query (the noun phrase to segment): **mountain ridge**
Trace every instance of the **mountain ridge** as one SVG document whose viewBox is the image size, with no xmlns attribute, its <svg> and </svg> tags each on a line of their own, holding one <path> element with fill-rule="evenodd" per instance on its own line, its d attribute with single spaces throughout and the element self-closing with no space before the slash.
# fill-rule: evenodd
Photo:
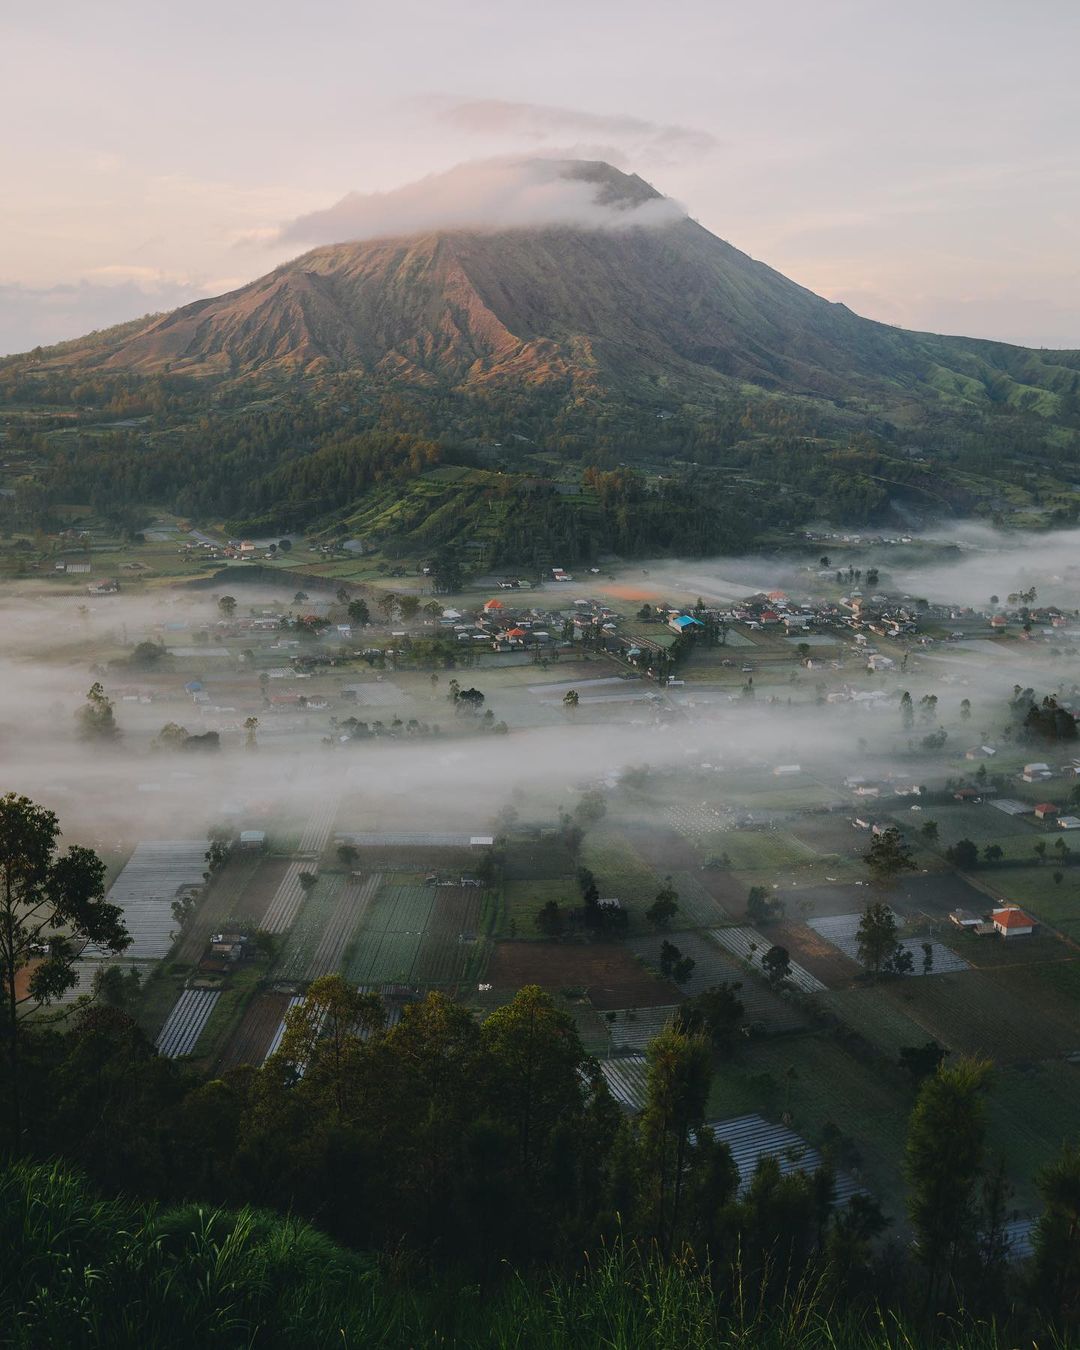
<svg viewBox="0 0 1080 1350">
<path fill-rule="evenodd" d="M 1029 401 L 1051 414 L 1061 384 L 1074 394 L 1080 354 L 1031 349 L 991 341 L 913 332 L 863 318 L 844 305 L 829 302 L 722 240 L 688 217 L 659 224 L 634 224 L 632 207 L 665 200 L 651 185 L 600 162 L 570 162 L 563 172 L 597 184 L 597 200 L 628 211 L 628 224 L 607 228 L 568 225 L 430 231 L 318 246 L 230 293 L 194 302 L 171 313 L 41 353 L 42 368 L 224 377 L 318 376 L 337 371 L 408 388 L 474 391 L 517 384 L 583 394 L 637 395 L 732 393 L 741 386 L 842 402 L 863 399 L 901 411 L 907 402 L 990 401 L 990 383 L 1003 378 L 1015 386 L 1005 397 L 1019 398 L 1030 383 Z"/>
</svg>

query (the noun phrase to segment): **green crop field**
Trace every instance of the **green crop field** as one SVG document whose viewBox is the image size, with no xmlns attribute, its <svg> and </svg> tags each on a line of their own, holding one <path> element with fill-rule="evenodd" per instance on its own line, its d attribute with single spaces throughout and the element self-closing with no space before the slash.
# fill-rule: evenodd
<svg viewBox="0 0 1080 1350">
<path fill-rule="evenodd" d="M 277 979 L 301 981 L 308 977 L 310 965 L 325 930 L 333 922 L 344 880 L 341 874 L 321 873 L 315 886 L 305 898 L 299 913 L 288 934 L 274 973 Z"/>
<path fill-rule="evenodd" d="M 902 1191 L 900 1172 L 911 1095 L 900 1077 L 884 1077 L 874 1065 L 863 1064 L 826 1035 L 814 1033 L 785 1038 L 768 1038 L 752 1042 L 734 1061 L 719 1063 L 710 1092 L 708 1111 L 712 1119 L 723 1119 L 754 1111 L 776 1121 L 785 1110 L 791 1111 L 792 1127 L 811 1143 L 821 1144 L 829 1124 L 837 1126 L 856 1152 L 844 1161 L 849 1171 L 854 1169 L 892 1216 L 899 1216 Z"/>
<path fill-rule="evenodd" d="M 996 1071 L 986 1097 L 990 1153 L 1005 1157 L 1009 1174 L 1017 1188 L 1016 1203 L 1032 1203 L 1035 1198 L 1032 1181 L 1038 1170 L 1056 1157 L 1065 1141 L 1076 1138 L 1080 1111 L 1080 1068 L 1057 1061 Z"/>
<path fill-rule="evenodd" d="M 384 984 L 412 979 L 421 943 L 435 904 L 436 887 L 397 883 L 383 885 L 369 906 L 357 933 L 348 946 L 346 954 L 346 978 L 356 984 Z"/>
<path fill-rule="evenodd" d="M 540 937 L 535 924 L 536 915 L 546 902 L 553 900 L 562 907 L 574 907 L 581 903 L 580 889 L 573 876 L 560 879 L 508 881 L 504 888 L 504 902 L 499 935 L 509 937 Z"/>
</svg>

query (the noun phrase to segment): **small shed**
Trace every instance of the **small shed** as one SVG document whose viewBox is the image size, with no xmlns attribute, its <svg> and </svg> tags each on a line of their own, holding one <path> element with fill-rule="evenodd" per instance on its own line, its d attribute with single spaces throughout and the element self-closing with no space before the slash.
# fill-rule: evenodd
<svg viewBox="0 0 1080 1350">
<path fill-rule="evenodd" d="M 1058 809 L 1054 803 L 1037 803 L 1034 808 L 1034 813 L 1037 819 L 1044 820 L 1054 818 L 1058 815 Z"/>
<path fill-rule="evenodd" d="M 260 852 L 265 850 L 267 836 L 264 830 L 245 830 L 239 834 L 239 846 L 242 851 L 249 852 Z"/>
</svg>

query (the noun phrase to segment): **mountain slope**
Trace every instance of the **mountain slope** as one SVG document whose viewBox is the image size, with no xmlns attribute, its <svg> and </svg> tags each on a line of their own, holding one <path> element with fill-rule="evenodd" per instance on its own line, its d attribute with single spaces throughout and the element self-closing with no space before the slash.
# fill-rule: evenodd
<svg viewBox="0 0 1080 1350">
<path fill-rule="evenodd" d="M 227 295 L 192 304 L 132 331 L 103 335 L 45 356 L 46 366 L 227 376 L 346 371 L 377 381 L 466 391 L 515 384 L 655 397 L 670 389 L 707 393 L 745 383 L 784 393 L 883 404 L 1024 401 L 1053 416 L 1059 394 L 1075 395 L 1080 381 L 1078 353 L 1035 352 L 1000 344 L 911 333 L 858 317 L 843 305 L 829 303 L 682 217 L 662 225 L 596 229 L 566 227 L 450 232 L 322 246 Z M 598 199 L 629 207 L 660 196 L 641 180 L 600 164 L 568 164 L 566 172 L 596 183 Z"/>
</svg>

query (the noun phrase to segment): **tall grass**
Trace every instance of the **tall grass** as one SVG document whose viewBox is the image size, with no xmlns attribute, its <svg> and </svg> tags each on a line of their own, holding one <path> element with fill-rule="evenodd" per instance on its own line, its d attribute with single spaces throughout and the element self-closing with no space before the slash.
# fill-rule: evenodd
<svg viewBox="0 0 1080 1350">
<path fill-rule="evenodd" d="M 715 1299 L 707 1276 L 690 1261 L 661 1261 L 653 1254 L 617 1243 L 586 1262 L 578 1275 L 526 1279 L 509 1271 L 486 1287 L 424 1277 L 349 1253 L 304 1223 L 252 1210 L 230 1211 L 197 1205 L 161 1209 L 94 1197 L 84 1180 L 61 1166 L 16 1165 L 0 1173 L 0 1343 L 22 1350 L 50 1347 L 106 1347 L 110 1350 L 169 1350 L 174 1347 L 400 1348 L 437 1347 L 456 1350 L 675 1350 L 730 1347 L 734 1350 L 858 1350 L 868 1346 L 912 1350 L 929 1343 L 891 1316 L 864 1318 L 833 1306 L 821 1283 L 809 1278 L 768 1306 L 757 1291 L 737 1287 L 734 1300 Z M 1013 1344 L 990 1327 L 941 1327 L 933 1344 L 961 1350 L 1009 1350 Z M 1062 1350 L 1066 1342 L 1049 1337 L 1038 1342 L 1039 1350 Z"/>
</svg>

